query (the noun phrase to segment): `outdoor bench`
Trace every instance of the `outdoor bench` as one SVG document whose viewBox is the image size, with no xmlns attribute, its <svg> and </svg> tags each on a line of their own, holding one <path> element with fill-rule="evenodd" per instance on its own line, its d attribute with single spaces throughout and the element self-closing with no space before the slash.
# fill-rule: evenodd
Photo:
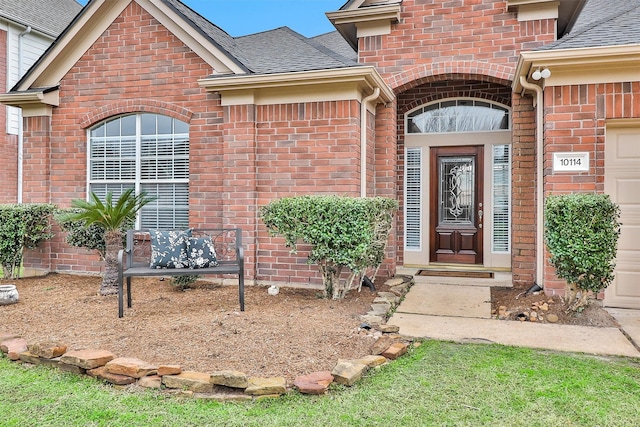
<svg viewBox="0 0 640 427">
<path fill-rule="evenodd" d="M 157 231 L 146 229 L 128 230 L 126 237 L 126 248 L 119 251 L 118 258 L 118 316 L 123 318 L 123 287 L 126 278 L 127 303 L 128 307 L 132 307 L 131 284 L 131 278 L 135 276 L 157 276 L 222 275 L 237 275 L 238 279 L 240 311 L 244 311 L 244 258 L 242 244 L 242 230 L 238 228 L 222 228 L 218 229 L 189 229 L 191 238 L 197 240 L 209 239 L 215 249 L 215 253 L 211 257 L 215 266 L 208 266 L 201 268 L 191 266 L 182 268 L 163 268 L 153 267 L 151 232 L 157 233 Z M 211 259 L 198 259 L 201 265 L 208 265 Z M 205 251 L 205 255 L 209 253 Z"/>
</svg>

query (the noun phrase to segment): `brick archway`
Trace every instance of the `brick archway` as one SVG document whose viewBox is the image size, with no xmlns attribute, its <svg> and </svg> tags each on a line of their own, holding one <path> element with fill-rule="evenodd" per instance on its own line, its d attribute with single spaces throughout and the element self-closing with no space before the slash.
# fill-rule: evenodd
<svg viewBox="0 0 640 427">
<path fill-rule="evenodd" d="M 426 83 L 447 80 L 453 80 L 470 79 L 494 83 L 505 86 L 510 86 L 512 82 L 515 71 L 514 67 L 507 65 L 492 64 L 484 62 L 472 61 L 448 61 L 431 64 L 424 64 L 416 66 L 401 73 L 394 75 L 387 79 L 389 85 L 397 95 L 415 87 Z"/>
<path fill-rule="evenodd" d="M 133 99 L 120 101 L 102 106 L 84 115 L 80 121 L 80 126 L 85 129 L 107 118 L 118 115 L 132 113 L 144 112 L 165 115 L 188 123 L 191 119 L 193 112 L 185 108 L 169 103 L 157 100 L 145 99 Z"/>
</svg>

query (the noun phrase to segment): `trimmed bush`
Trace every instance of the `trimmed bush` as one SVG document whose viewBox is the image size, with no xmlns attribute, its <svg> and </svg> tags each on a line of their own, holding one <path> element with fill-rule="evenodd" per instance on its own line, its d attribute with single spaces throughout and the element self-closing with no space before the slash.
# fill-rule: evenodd
<svg viewBox="0 0 640 427">
<path fill-rule="evenodd" d="M 19 277 L 19 273 L 23 258 L 23 249 L 34 249 L 43 241 L 52 238 L 50 217 L 56 206 L 49 204 L 6 204 L 0 206 L 0 264 L 2 265 L 4 278 L 14 279 Z"/>
<path fill-rule="evenodd" d="M 608 195 L 600 194 L 570 194 L 558 196 L 549 196 L 546 201 L 545 210 L 545 240 L 551 256 L 550 263 L 555 267 L 557 276 L 567 281 L 565 292 L 565 300 L 569 310 L 576 311 L 587 305 L 589 292 L 596 294 L 610 285 L 614 277 L 615 259 L 617 251 L 617 243 L 620 232 L 620 208 L 611 201 Z"/>
<path fill-rule="evenodd" d="M 372 198 L 356 198 L 336 196 L 300 196 L 276 200 L 261 208 L 260 215 L 270 234 L 284 237 L 286 245 L 296 252 L 296 245 L 300 241 L 313 245 L 308 258 L 308 264 L 318 264 L 322 275 L 324 287 L 324 296 L 340 300 L 350 290 L 355 277 L 370 267 L 377 268 L 384 261 L 386 245 L 392 225 L 393 215 L 398 208 L 398 202 L 392 199 L 378 197 Z M 351 270 L 351 274 L 345 282 L 340 282 L 341 273 L 345 267 Z"/>
</svg>

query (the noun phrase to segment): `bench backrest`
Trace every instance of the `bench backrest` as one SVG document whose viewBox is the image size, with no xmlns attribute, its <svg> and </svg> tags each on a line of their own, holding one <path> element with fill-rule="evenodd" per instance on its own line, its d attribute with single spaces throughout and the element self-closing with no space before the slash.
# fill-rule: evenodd
<svg viewBox="0 0 640 427">
<path fill-rule="evenodd" d="M 192 237 L 210 237 L 214 244 L 217 259 L 220 265 L 231 264 L 238 264 L 236 248 L 242 247 L 242 230 L 239 228 L 219 228 L 217 229 L 192 229 Z M 130 267 L 149 266 L 151 258 L 151 243 L 150 234 L 148 229 L 140 229 L 138 230 L 128 230 L 126 238 L 127 260 L 127 265 Z"/>
</svg>

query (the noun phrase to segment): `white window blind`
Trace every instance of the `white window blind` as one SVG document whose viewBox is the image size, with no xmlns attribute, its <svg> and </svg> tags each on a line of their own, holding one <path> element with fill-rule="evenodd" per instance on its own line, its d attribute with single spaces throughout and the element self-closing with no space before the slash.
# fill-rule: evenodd
<svg viewBox="0 0 640 427">
<path fill-rule="evenodd" d="M 421 247 L 421 225 L 422 203 L 421 196 L 422 184 L 421 180 L 422 164 L 422 152 L 420 148 L 408 148 L 406 152 L 406 164 L 405 171 L 406 175 L 405 196 L 405 245 L 407 249 L 414 249 L 419 250 Z"/>
<path fill-rule="evenodd" d="M 105 121 L 91 129 L 89 139 L 89 189 L 103 199 L 111 191 L 116 199 L 126 189 L 134 188 L 137 193 L 143 191 L 156 199 L 143 208 L 138 219 L 138 225 L 144 228 L 158 228 L 163 229 L 184 228 L 188 226 L 189 172 L 189 131 L 188 124 L 166 116 L 145 113 L 123 116 Z"/>
<path fill-rule="evenodd" d="M 510 145 L 495 145 L 493 148 L 493 175 L 492 179 L 493 203 L 492 209 L 493 213 L 492 252 L 510 252 L 510 246 L 510 170 L 511 166 L 510 159 Z"/>
</svg>

